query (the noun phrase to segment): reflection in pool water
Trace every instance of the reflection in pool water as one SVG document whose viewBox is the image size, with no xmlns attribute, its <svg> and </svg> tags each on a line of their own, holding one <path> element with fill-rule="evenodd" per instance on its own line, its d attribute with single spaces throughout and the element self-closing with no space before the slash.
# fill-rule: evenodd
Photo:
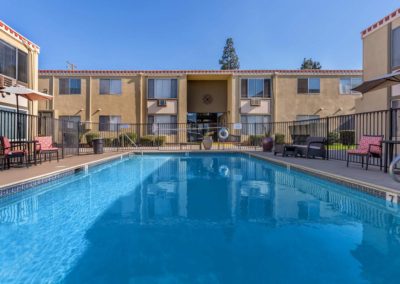
<svg viewBox="0 0 400 284">
<path fill-rule="evenodd" d="M 135 158 L 92 169 L 88 174 L 82 174 L 2 200 L 0 204 L 0 282 L 132 283 L 273 283 L 277 282 L 302 283 L 397 283 L 400 276 L 400 218 L 397 208 L 387 209 L 385 202 L 325 181 L 241 155 L 214 154 L 194 155 L 152 155 Z"/>
</svg>

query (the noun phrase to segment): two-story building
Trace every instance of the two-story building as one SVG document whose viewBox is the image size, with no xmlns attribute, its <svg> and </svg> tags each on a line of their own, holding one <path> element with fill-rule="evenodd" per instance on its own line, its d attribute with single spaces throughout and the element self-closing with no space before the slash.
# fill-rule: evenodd
<svg viewBox="0 0 400 284">
<path fill-rule="evenodd" d="M 367 81 L 393 72 L 400 69 L 400 9 L 398 9 L 373 24 L 361 32 L 363 47 L 363 81 Z M 362 112 L 384 110 L 391 108 L 400 108 L 400 84 L 394 86 L 364 93 L 356 102 L 356 112 Z"/>
<path fill-rule="evenodd" d="M 40 115 L 83 122 L 104 124 L 113 123 L 129 123 L 133 124 L 154 123 L 235 123 L 239 122 L 246 123 L 301 120 L 326 116 L 350 114 L 355 112 L 355 100 L 361 96 L 350 89 L 361 82 L 362 71 L 358 70 L 175 70 L 153 71 L 57 70 L 40 70 L 39 75 L 39 90 L 54 96 L 52 101 L 40 102 Z"/>
<path fill-rule="evenodd" d="M 0 88 L 6 87 L 17 84 L 36 90 L 38 89 L 38 57 L 40 50 L 39 46 L 29 40 L 1 21 L 0 22 Z M 16 97 L 12 94 L 0 94 L 0 110 L 12 111 L 16 112 Z M 29 102 L 23 98 L 19 99 L 20 112 L 23 113 L 37 114 L 37 102 Z"/>
</svg>

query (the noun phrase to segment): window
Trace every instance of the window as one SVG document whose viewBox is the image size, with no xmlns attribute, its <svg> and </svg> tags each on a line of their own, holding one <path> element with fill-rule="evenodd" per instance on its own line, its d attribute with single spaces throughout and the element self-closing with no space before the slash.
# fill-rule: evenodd
<svg viewBox="0 0 400 284">
<path fill-rule="evenodd" d="M 73 116 L 65 115 L 63 116 L 59 116 L 59 120 L 62 121 L 62 124 L 64 128 L 73 129 L 78 129 L 78 125 L 80 125 L 81 117 L 79 116 Z"/>
<path fill-rule="evenodd" d="M 149 79 L 148 82 L 148 98 L 151 99 L 160 99 L 177 98 L 177 79 Z"/>
<path fill-rule="evenodd" d="M 118 130 L 118 126 L 121 122 L 121 116 L 99 116 L 99 131 L 116 131 Z"/>
<path fill-rule="evenodd" d="M 346 78 L 341 78 L 340 80 L 340 84 L 339 88 L 340 90 L 340 94 L 359 94 L 359 92 L 352 91 L 352 89 L 356 87 L 362 83 L 362 79 L 358 77 L 348 77 Z"/>
<path fill-rule="evenodd" d="M 320 78 L 299 78 L 298 81 L 298 94 L 313 94 L 320 93 Z"/>
<path fill-rule="evenodd" d="M 0 40 L 0 73 L 4 75 L 18 80 L 19 81 L 26 83 L 28 82 L 28 55 L 24 52 L 15 48 Z"/>
<path fill-rule="evenodd" d="M 60 78 L 59 81 L 59 94 L 62 95 L 76 95 L 81 94 L 81 79 L 79 78 Z"/>
<path fill-rule="evenodd" d="M 27 83 L 28 81 L 28 54 L 27 54 L 22 51 L 18 50 L 18 60 L 17 77 L 19 81 Z"/>
<path fill-rule="evenodd" d="M 177 123 L 177 116 L 175 115 L 149 115 L 148 118 L 148 133 L 158 135 L 176 134 L 178 126 Z"/>
<path fill-rule="evenodd" d="M 119 79 L 100 79 L 100 93 L 101 95 L 105 94 L 116 95 L 120 95 L 121 93 L 121 80 Z"/>
<path fill-rule="evenodd" d="M 398 27 L 394 29 L 393 28 L 392 33 L 391 52 L 392 69 L 399 68 L 400 66 L 400 27 Z"/>
<path fill-rule="evenodd" d="M 260 97 L 271 97 L 271 80 L 269 79 L 242 79 L 241 82 L 241 97 L 245 98 Z"/>
<path fill-rule="evenodd" d="M 270 132 L 270 130 L 271 116 L 267 115 L 241 115 L 242 130 L 242 134 L 247 135 L 263 135 Z"/>
</svg>

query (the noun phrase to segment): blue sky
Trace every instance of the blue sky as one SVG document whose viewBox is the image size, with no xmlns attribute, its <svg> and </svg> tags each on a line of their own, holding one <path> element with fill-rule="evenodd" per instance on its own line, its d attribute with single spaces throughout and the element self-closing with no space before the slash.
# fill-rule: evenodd
<svg viewBox="0 0 400 284">
<path fill-rule="evenodd" d="M 45 0 L 3 1 L 0 18 L 5 22 L 41 47 L 40 62 L 40 69 L 65 69 L 67 60 L 76 64 L 79 69 L 219 69 L 219 61 L 226 37 L 233 37 L 241 65 L 241 69 L 298 69 L 304 57 L 311 57 L 319 61 L 324 69 L 357 69 L 362 67 L 362 44 L 360 34 L 362 30 L 400 6 L 398 0 L 306 0 L 302 1 L 292 0 L 157 0 L 125 1 Z"/>
</svg>

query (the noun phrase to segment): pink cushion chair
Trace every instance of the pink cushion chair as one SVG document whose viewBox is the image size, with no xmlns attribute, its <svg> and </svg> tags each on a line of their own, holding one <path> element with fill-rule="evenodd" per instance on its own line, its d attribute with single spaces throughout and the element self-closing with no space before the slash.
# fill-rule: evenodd
<svg viewBox="0 0 400 284">
<path fill-rule="evenodd" d="M 59 160 L 59 148 L 55 147 L 53 144 L 52 137 L 50 136 L 43 136 L 41 137 L 35 137 L 35 139 L 37 142 L 36 150 L 37 152 L 40 156 L 43 154 L 46 161 L 46 153 L 49 157 L 50 162 L 51 160 L 51 154 L 56 153 L 57 159 L 58 162 Z M 41 157 L 40 160 L 41 162 Z"/>
<path fill-rule="evenodd" d="M 366 157 L 366 170 L 368 170 L 369 161 L 370 157 L 377 158 L 380 160 L 380 170 L 382 170 L 382 146 L 383 136 L 379 135 L 375 136 L 371 135 L 366 135 L 362 136 L 359 142 L 357 149 L 347 151 L 347 166 L 348 168 L 350 157 L 351 156 L 357 156 L 361 157 L 362 168 L 364 164 L 364 157 Z"/>
<path fill-rule="evenodd" d="M 10 159 L 15 158 L 20 158 L 20 162 L 23 163 L 24 158 L 25 159 L 25 163 L 27 167 L 29 166 L 28 159 L 28 152 L 26 148 L 26 144 L 22 142 L 10 142 L 8 138 L 4 136 L 0 136 L 0 141 L 2 154 L 4 155 L 3 163 L 3 167 L 6 168 L 10 168 Z"/>
</svg>

